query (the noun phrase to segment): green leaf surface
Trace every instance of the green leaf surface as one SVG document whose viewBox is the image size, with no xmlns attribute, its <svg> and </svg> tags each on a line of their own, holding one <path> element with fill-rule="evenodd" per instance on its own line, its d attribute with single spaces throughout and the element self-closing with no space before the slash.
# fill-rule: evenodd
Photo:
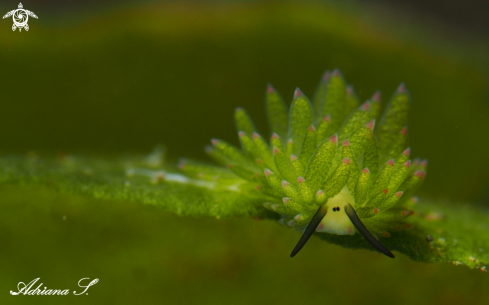
<svg viewBox="0 0 489 305">
<path fill-rule="evenodd" d="M 230 174 L 227 169 L 203 164 L 199 171 L 212 171 L 213 177 L 210 181 L 196 180 L 185 174 L 185 166 L 196 169 L 189 160 L 180 164 L 184 169 L 181 173 L 176 167 L 155 168 L 148 161 L 150 156 L 101 157 L 87 156 L 83 157 L 67 156 L 60 158 L 43 158 L 31 156 L 5 156 L 0 158 L 0 183 L 14 183 L 24 185 L 45 185 L 64 193 L 118 201 L 130 201 L 156 205 L 180 215 L 223 217 L 240 216 L 258 216 L 263 218 L 278 219 L 262 206 L 267 200 L 267 196 L 255 190 L 256 186 Z M 407 255 L 414 260 L 422 262 L 450 262 L 456 265 L 461 264 L 486 272 L 489 262 L 489 210 L 478 207 L 445 202 L 434 203 L 428 200 L 421 200 L 410 208 L 415 213 L 408 217 L 405 227 L 389 232 L 390 237 L 379 236 L 381 242 L 390 249 Z M 359 233 L 352 236 L 316 233 L 320 238 L 347 248 L 375 250 Z M 302 196 L 311 197 L 306 192 L 308 188 L 305 184 L 301 189 Z M 363 220 L 368 227 L 370 217 Z"/>
<path fill-rule="evenodd" d="M 226 217 L 233 216 L 257 215 L 264 211 L 261 206 L 263 197 L 255 189 L 256 185 L 248 183 L 236 176 L 229 176 L 229 172 L 223 168 L 207 166 L 213 170 L 214 181 L 197 180 L 178 172 L 174 168 L 174 173 L 170 173 L 165 170 L 151 168 L 146 164 L 147 157 L 119 157 L 115 158 L 83 157 L 66 156 L 61 159 L 31 157 L 3 157 L 0 161 L 0 183 L 11 182 L 28 185 L 37 184 L 50 186 L 64 193 L 118 201 L 129 201 L 160 206 L 167 210 L 180 215 Z M 204 174 L 205 169 L 203 167 L 200 173 Z"/>
</svg>

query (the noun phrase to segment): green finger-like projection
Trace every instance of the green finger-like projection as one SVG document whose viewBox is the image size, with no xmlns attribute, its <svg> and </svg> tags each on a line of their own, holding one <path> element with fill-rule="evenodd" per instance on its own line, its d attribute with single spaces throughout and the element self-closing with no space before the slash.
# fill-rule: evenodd
<svg viewBox="0 0 489 305">
<path fill-rule="evenodd" d="M 323 204 L 317 211 L 310 222 L 297 244 L 290 255 L 290 257 L 294 257 L 302 248 L 304 246 L 315 231 L 318 226 L 326 214 L 327 212 L 327 206 Z"/>
<path fill-rule="evenodd" d="M 374 247 L 387 256 L 392 257 L 390 258 L 395 258 L 394 254 L 393 254 L 378 241 L 367 229 L 363 224 L 358 216 L 355 211 L 351 204 L 347 203 L 344 207 L 345 212 L 358 231 L 364 236 L 366 240 L 370 242 Z"/>
</svg>

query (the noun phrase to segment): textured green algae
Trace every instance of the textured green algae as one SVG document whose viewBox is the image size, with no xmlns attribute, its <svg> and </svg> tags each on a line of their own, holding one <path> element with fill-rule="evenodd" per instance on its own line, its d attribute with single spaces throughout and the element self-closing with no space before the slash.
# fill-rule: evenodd
<svg viewBox="0 0 489 305">
<path fill-rule="evenodd" d="M 238 178 L 227 182 L 223 185 L 218 183 L 212 190 L 206 187 L 200 187 L 190 184 L 178 183 L 169 181 L 161 182 L 162 171 L 150 167 L 145 169 L 136 167 L 145 164 L 146 158 L 92 158 L 68 156 L 56 159 L 47 159 L 32 156 L 28 157 L 8 157 L 2 158 L 0 168 L 0 182 L 17 182 L 21 184 L 39 184 L 52 186 L 64 193 L 86 195 L 96 198 L 115 200 L 124 200 L 158 205 L 169 211 L 182 215 L 227 217 L 238 215 L 253 215 L 259 212 L 249 201 L 257 197 L 252 195 L 245 197 L 234 191 L 227 190 L 225 185 L 239 182 Z M 224 171 L 220 169 L 215 169 L 218 173 Z M 221 173 L 225 178 L 228 173 Z M 248 190 L 244 186 L 243 191 Z"/>
<path fill-rule="evenodd" d="M 201 185 L 168 181 L 163 179 L 179 171 L 175 168 L 170 168 L 164 171 L 148 164 L 148 156 L 138 156 L 113 158 L 64 156 L 60 158 L 46 158 L 31 155 L 23 157 L 11 157 L 5 156 L 0 159 L 0 183 L 12 183 L 26 185 L 46 185 L 64 193 L 80 195 L 95 198 L 122 201 L 140 202 L 155 205 L 180 215 L 225 217 L 236 216 L 257 216 L 261 218 L 277 218 L 261 205 L 267 198 L 254 189 L 254 185 L 243 183 L 241 178 L 229 176 L 229 172 L 216 167 L 216 176 L 209 178 L 209 184 Z M 487 265 L 489 261 L 489 212 L 473 206 L 441 202 L 437 203 L 429 200 L 421 200 L 413 206 L 414 215 L 407 218 L 407 228 L 397 232 L 392 232 L 390 238 L 381 238 L 382 243 L 390 249 L 408 255 L 411 259 L 422 262 L 449 262 L 466 265 L 472 268 L 487 272 Z M 344 236 L 315 233 L 321 238 L 335 244 L 354 249 L 374 249 L 371 245 L 358 234 L 351 236 Z"/>
</svg>

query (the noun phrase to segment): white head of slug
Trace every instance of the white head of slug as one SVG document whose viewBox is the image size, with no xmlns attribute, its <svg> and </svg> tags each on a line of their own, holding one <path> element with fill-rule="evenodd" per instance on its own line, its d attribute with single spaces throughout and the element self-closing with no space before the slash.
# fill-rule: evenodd
<svg viewBox="0 0 489 305">
<path fill-rule="evenodd" d="M 355 228 L 364 236 L 366 240 L 372 244 L 377 249 L 388 257 L 394 258 L 395 256 L 376 239 L 367 229 L 363 224 L 357 214 L 354 208 L 355 202 L 354 198 L 351 194 L 347 186 L 345 186 L 338 194 L 331 198 L 323 205 L 319 208 L 304 232 L 301 238 L 291 253 L 290 257 L 294 257 L 302 248 L 315 231 L 319 232 L 323 232 L 340 235 L 355 235 Z"/>
<path fill-rule="evenodd" d="M 354 226 L 350 219 L 345 212 L 344 206 L 348 203 L 353 207 L 355 206 L 355 201 L 347 186 L 345 186 L 338 194 L 328 200 L 324 207 L 327 209 L 326 215 L 323 218 L 319 224 L 316 229 L 317 232 L 323 232 L 332 234 L 343 235 L 354 235 L 355 231 Z"/>
</svg>

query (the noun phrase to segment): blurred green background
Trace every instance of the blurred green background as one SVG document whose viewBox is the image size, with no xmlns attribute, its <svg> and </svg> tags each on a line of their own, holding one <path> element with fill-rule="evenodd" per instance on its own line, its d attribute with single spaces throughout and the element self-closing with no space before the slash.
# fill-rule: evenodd
<svg viewBox="0 0 489 305">
<path fill-rule="evenodd" d="M 363 102 L 380 88 L 385 104 L 402 80 L 406 83 L 413 100 L 409 129 L 413 157 L 429 158 L 428 178 L 419 193 L 421 197 L 488 205 L 489 97 L 489 42 L 484 28 L 445 22 L 411 0 L 417 11 L 379 1 L 364 2 L 346 1 L 204 1 L 84 2 L 48 1 L 24 2 L 24 8 L 35 12 L 40 19 L 29 18 L 30 32 L 11 32 L 12 19 L 4 19 L 0 25 L 1 86 L 0 119 L 0 154 L 23 154 L 29 151 L 60 153 L 104 153 L 149 152 L 158 142 L 168 146 L 170 161 L 182 156 L 206 161 L 203 147 L 214 137 L 238 144 L 232 113 L 238 105 L 248 110 L 261 132 L 268 135 L 263 102 L 266 85 L 269 81 L 289 102 L 297 85 L 311 98 L 324 69 L 340 68 L 348 83 L 352 83 Z M 150 206 L 63 196 L 47 189 L 2 185 L 0 189 L 0 216 L 1 304 L 64 303 L 117 304 L 188 304 L 313 303 L 480 304 L 489 303 L 487 274 L 460 267 L 414 263 L 401 255 L 393 261 L 366 251 L 351 251 L 313 239 L 305 251 L 292 260 L 287 257 L 299 234 L 268 221 L 245 219 L 216 220 L 179 217 Z M 81 277 L 100 278 L 100 282 L 89 290 L 88 297 L 9 296 L 19 281 L 28 282 L 39 276 L 48 288 L 78 289 L 76 283 Z M 17 7 L 17 0 L 1 2 L 0 9 L 5 13 Z"/>
</svg>

